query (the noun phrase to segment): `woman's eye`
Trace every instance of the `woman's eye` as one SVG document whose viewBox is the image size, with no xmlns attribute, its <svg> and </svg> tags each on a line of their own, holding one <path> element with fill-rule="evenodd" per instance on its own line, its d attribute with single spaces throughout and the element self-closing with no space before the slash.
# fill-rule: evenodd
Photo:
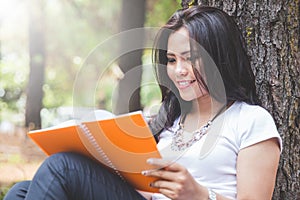
<svg viewBox="0 0 300 200">
<path fill-rule="evenodd" d="M 168 63 L 173 63 L 177 61 L 173 58 L 169 58 L 167 59 Z"/>
</svg>

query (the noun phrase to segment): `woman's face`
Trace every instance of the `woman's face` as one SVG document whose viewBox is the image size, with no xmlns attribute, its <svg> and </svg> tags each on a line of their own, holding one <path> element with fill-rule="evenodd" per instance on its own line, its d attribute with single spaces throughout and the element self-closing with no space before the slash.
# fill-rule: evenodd
<svg viewBox="0 0 300 200">
<path fill-rule="evenodd" d="M 209 93 L 203 88 L 200 88 L 199 84 L 196 79 L 193 69 L 191 60 L 190 45 L 189 34 L 186 28 L 183 27 L 169 36 L 167 50 L 167 60 L 168 58 L 167 67 L 167 73 L 169 77 L 173 82 L 178 89 L 180 94 L 181 98 L 186 101 L 192 101 L 197 99 Z"/>
</svg>

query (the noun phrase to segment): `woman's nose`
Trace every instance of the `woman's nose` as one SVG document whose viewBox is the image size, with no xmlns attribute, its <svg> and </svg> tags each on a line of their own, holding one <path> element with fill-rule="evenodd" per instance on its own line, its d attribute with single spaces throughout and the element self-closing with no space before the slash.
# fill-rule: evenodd
<svg viewBox="0 0 300 200">
<path fill-rule="evenodd" d="M 185 76 L 189 73 L 188 72 L 187 68 L 183 62 L 177 62 L 177 63 L 176 67 L 175 72 L 177 76 Z"/>
</svg>

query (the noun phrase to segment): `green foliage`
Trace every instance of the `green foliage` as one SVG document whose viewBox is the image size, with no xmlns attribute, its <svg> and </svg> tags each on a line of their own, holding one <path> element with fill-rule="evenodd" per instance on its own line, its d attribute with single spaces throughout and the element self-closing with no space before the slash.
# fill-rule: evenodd
<svg viewBox="0 0 300 200">
<path fill-rule="evenodd" d="M 149 49 L 144 51 L 143 60 L 143 72 L 141 88 L 141 103 L 146 109 L 154 105 L 158 104 L 161 100 L 161 95 L 160 90 L 155 77 L 153 66 L 151 62 L 151 49 L 150 51 Z"/>
<path fill-rule="evenodd" d="M 146 21 L 145 26 L 152 27 L 159 27 L 165 24 L 166 22 L 175 11 L 181 8 L 180 5 L 181 0 L 150 0 L 152 1 L 148 1 L 148 9 L 146 17 Z"/>
<path fill-rule="evenodd" d="M 19 122 L 17 118 L 12 114 L 21 111 L 24 107 L 25 102 L 24 100 L 24 96 L 26 81 L 28 75 L 27 68 L 22 66 L 23 60 L 20 58 L 18 62 L 14 62 L 14 60 L 7 59 L 0 61 L 0 111 L 1 115 L 0 116 L 0 122 L 4 120 L 11 121 L 15 123 Z"/>
<path fill-rule="evenodd" d="M 113 1 L 77 0 L 70 1 L 47 1 L 44 8 L 45 18 L 46 57 L 45 80 L 43 87 L 44 94 L 43 105 L 45 109 L 53 109 L 63 106 L 73 106 L 73 93 L 74 81 L 78 72 L 79 72 L 85 59 L 93 49 L 100 43 L 119 31 L 119 19 L 122 0 Z M 29 72 L 28 28 L 26 10 L 27 6 L 26 3 L 21 3 L 15 10 L 17 14 L 11 16 L 7 15 L 5 19 L 1 19 L 0 28 L 1 55 L 0 66 L 0 122 L 6 120 L 19 123 L 23 120 L 26 98 L 26 90 Z M 163 25 L 175 10 L 180 8 L 180 0 L 152 0 L 147 2 L 148 8 L 145 25 L 155 27 Z M 117 78 L 112 69 L 101 79 L 101 83 L 97 83 L 99 77 L 92 77 L 88 80 L 100 85 L 95 92 L 95 105 L 105 109 L 112 110 L 112 100 Z M 148 66 L 143 75 L 143 84 L 141 93 L 142 103 L 145 107 L 160 99 L 160 93 L 158 87 L 148 82 L 156 82 L 151 71 Z M 109 57 L 109 52 L 102 52 L 102 57 Z M 116 52 L 118 47 L 112 44 L 111 50 Z M 151 55 L 148 51 L 145 56 L 147 61 Z M 98 60 L 93 62 L 95 66 L 101 65 Z"/>
<path fill-rule="evenodd" d="M 71 106 L 72 104 L 74 81 L 78 72 L 82 66 L 84 60 L 88 55 L 97 45 L 118 30 L 118 24 L 110 22 L 119 14 L 119 1 L 115 1 L 115 6 L 107 1 L 75 0 L 68 3 L 58 2 L 52 6 L 50 2 L 47 11 L 47 24 L 49 32 L 54 33 L 55 34 L 49 34 L 47 42 L 48 61 L 46 75 L 46 79 L 44 89 L 45 95 L 43 103 L 46 108 L 52 108 L 66 105 Z M 53 23 L 53 20 L 57 18 L 61 19 Z M 97 79 L 90 79 L 86 81 L 97 81 Z"/>
<path fill-rule="evenodd" d="M 10 188 L 11 187 L 0 187 L 0 200 L 3 200 L 5 195 L 8 191 Z"/>
</svg>

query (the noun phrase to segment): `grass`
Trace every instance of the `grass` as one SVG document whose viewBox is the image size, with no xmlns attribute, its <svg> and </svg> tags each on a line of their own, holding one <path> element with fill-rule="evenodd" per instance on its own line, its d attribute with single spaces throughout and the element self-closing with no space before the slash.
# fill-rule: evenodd
<svg viewBox="0 0 300 200">
<path fill-rule="evenodd" d="M 27 180 L 31 179 L 43 160 L 45 159 L 45 155 L 40 150 L 31 140 L 27 139 L 24 135 L 20 134 L 21 135 L 13 134 L 4 134 L 0 132 L 0 193 L 0 200 L 4 200 L 3 199 L 5 195 L 12 186 L 18 181 Z"/>
<path fill-rule="evenodd" d="M 4 198 L 4 197 L 12 185 L 10 186 L 8 186 L 0 187 L 0 200 L 3 200 Z"/>
</svg>

